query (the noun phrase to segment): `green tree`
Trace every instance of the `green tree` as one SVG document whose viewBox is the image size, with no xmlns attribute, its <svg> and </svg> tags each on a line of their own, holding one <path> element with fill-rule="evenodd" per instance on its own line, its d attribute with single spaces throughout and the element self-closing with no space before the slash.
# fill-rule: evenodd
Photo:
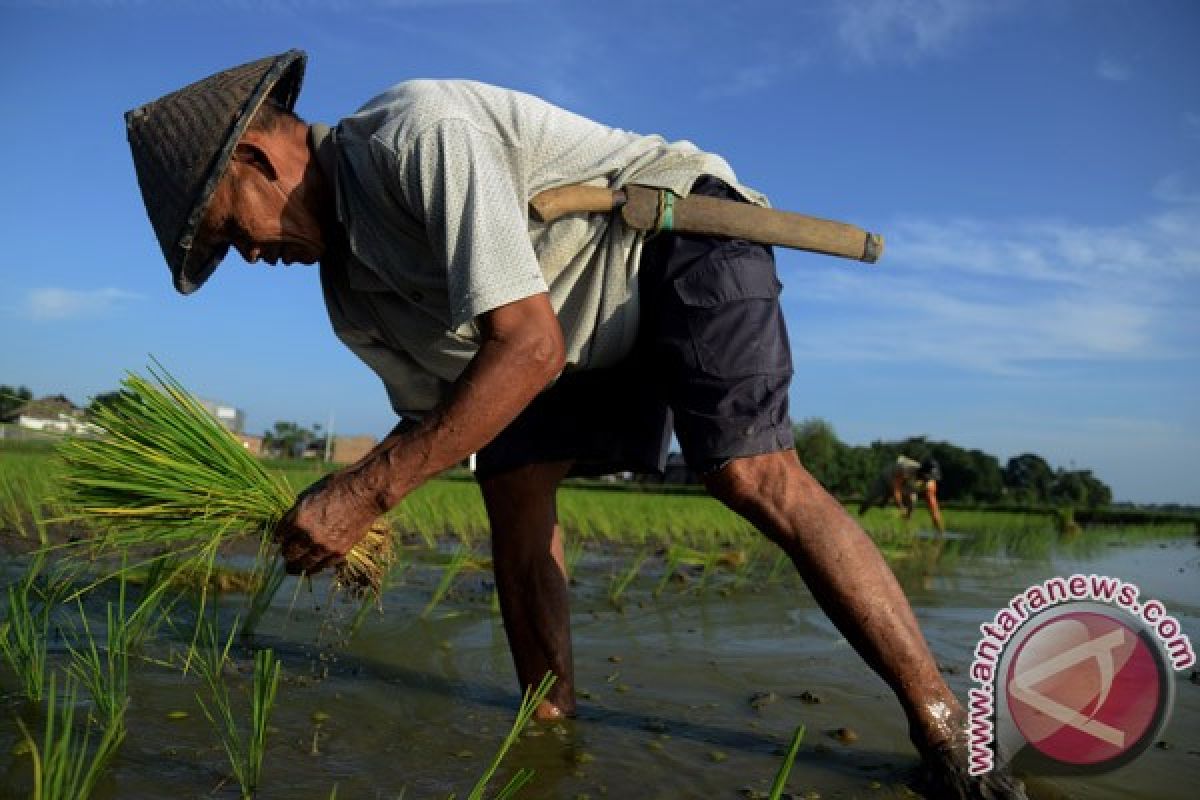
<svg viewBox="0 0 1200 800">
<path fill-rule="evenodd" d="M 978 449 L 966 449 L 949 442 L 930 440 L 921 435 L 897 441 L 876 440 L 867 446 L 850 446 L 839 440 L 830 422 L 820 418 L 808 418 L 794 428 L 795 447 L 802 462 L 812 475 L 837 497 L 844 499 L 861 497 L 881 472 L 891 466 L 900 454 L 919 461 L 932 457 L 938 460 L 942 473 L 938 493 L 941 501 L 968 504 L 998 504 L 1004 502 L 1027 504 L 1052 504 L 1083 508 L 1109 505 L 1112 499 L 1111 489 L 1088 470 L 1053 470 L 1043 458 L 1033 453 L 1024 453 L 1009 459 L 1003 467 L 996 457 Z"/>
<path fill-rule="evenodd" d="M 0 422 L 7 422 L 14 418 L 18 410 L 32 399 L 33 395 L 31 390 L 24 386 L 17 387 L 4 385 L 0 385 Z"/>
<path fill-rule="evenodd" d="M 966 453 L 970 459 L 972 470 L 972 479 L 969 489 L 969 494 L 972 501 L 979 503 L 993 504 L 1001 502 L 1005 489 L 1003 471 L 997 458 L 978 449 L 972 449 Z"/>
<path fill-rule="evenodd" d="M 276 421 L 272 429 L 263 433 L 263 451 L 283 458 L 300 458 L 309 444 L 314 438 L 313 432 L 309 429 L 290 421 Z"/>
<path fill-rule="evenodd" d="M 837 496 L 847 498 L 861 498 L 875 479 L 880 470 L 875 454 L 871 447 L 861 446 L 845 446 L 840 450 L 838 467 L 839 479 L 833 491 Z"/>
<path fill-rule="evenodd" d="M 972 503 L 975 499 L 976 464 L 969 452 L 956 446 L 945 443 L 938 443 L 937 447 L 931 447 L 930 455 L 939 462 L 943 478 L 938 483 L 938 498 L 946 502 Z"/>
<path fill-rule="evenodd" d="M 102 409 L 107 406 L 111 405 L 122 398 L 125 393 L 120 390 L 112 391 L 101 393 L 92 397 L 87 407 L 86 412 L 89 418 L 93 417 Z"/>
<path fill-rule="evenodd" d="M 844 446 L 837 437 L 831 424 L 822 418 L 807 418 L 794 428 L 795 449 L 803 465 L 827 490 L 833 491 L 839 481 L 839 455 Z"/>
<path fill-rule="evenodd" d="M 1096 478 L 1090 470 L 1059 470 L 1055 473 L 1055 478 L 1050 490 L 1050 500 L 1057 505 L 1094 508 L 1110 504 L 1112 499 L 1111 488 Z"/>
<path fill-rule="evenodd" d="M 1035 504 L 1049 502 L 1050 491 L 1055 479 L 1054 471 L 1042 457 L 1032 453 L 1024 453 L 1008 459 L 1004 471 L 1004 483 L 1013 501 L 1022 504 Z"/>
</svg>

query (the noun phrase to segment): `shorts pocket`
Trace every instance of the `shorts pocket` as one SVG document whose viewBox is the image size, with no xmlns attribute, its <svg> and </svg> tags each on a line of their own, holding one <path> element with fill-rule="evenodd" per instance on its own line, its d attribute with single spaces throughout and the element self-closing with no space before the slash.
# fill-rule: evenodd
<svg viewBox="0 0 1200 800">
<path fill-rule="evenodd" d="M 791 371 L 791 358 L 786 329 L 778 299 L 782 286 L 776 275 L 774 262 L 767 247 L 741 241 L 729 241 L 674 282 L 700 369 L 709 375 L 732 378 L 760 374 L 774 374 Z"/>
</svg>

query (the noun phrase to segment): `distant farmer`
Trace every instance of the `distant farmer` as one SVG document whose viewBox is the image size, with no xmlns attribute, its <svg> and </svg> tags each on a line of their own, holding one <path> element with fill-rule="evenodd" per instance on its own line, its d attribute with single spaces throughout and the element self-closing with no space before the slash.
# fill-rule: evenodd
<svg viewBox="0 0 1200 800">
<path fill-rule="evenodd" d="M 881 472 L 863 499 L 859 511 L 860 517 L 873 506 L 884 507 L 893 501 L 897 508 L 903 509 L 905 519 L 911 518 L 918 494 L 923 496 L 934 524 L 940 533 L 945 530 L 937 499 L 937 483 L 941 478 L 940 466 L 934 458 L 928 457 L 919 462 L 904 455 L 899 455 L 894 462 L 887 465 Z"/>
<path fill-rule="evenodd" d="M 819 602 L 858 652 L 892 686 L 909 720 L 912 739 L 932 771 L 938 797 L 1005 794 L 1008 778 L 994 773 L 986 787 L 967 776 L 964 711 L 943 680 L 898 583 L 870 539 L 797 461 L 787 403 L 792 364 L 771 249 L 750 241 L 670 232 L 674 203 L 691 194 L 727 199 L 735 210 L 765 205 L 764 197 L 740 184 L 724 160 L 692 146 L 606 127 L 525 94 L 468 81 L 410 81 L 387 90 L 333 127 L 306 123 L 293 114 L 305 62 L 304 53 L 291 51 L 214 75 L 125 115 L 143 200 L 179 293 L 193 293 L 210 277 L 231 246 L 248 262 L 320 263 L 320 278 L 333 331 L 381 378 L 402 421 L 369 455 L 304 492 L 277 532 L 290 572 L 314 573 L 338 562 L 379 516 L 428 479 L 477 452 L 478 475 L 492 528 L 493 559 L 504 621 L 521 685 L 530 686 L 549 669 L 559 678 L 539 717 L 572 715 L 575 705 L 567 582 L 555 501 L 557 484 L 571 472 L 661 469 L 673 426 L 685 456 L 713 495 L 749 520 L 790 556 Z M 652 238 L 605 213 L 570 213 L 549 224 L 530 216 L 529 201 L 545 189 L 583 183 L 604 189 L 659 188 L 660 231 Z"/>
</svg>

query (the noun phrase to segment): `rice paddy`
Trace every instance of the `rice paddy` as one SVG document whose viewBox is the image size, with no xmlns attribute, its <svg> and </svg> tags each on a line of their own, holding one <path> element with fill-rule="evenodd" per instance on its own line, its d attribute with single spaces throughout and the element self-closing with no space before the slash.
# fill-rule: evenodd
<svg viewBox="0 0 1200 800">
<path fill-rule="evenodd" d="M 0 573 L 5 601 L 0 629 L 0 795 L 44 797 L 152 797 L 154 781 L 134 777 L 153 760 L 180 764 L 191 794 L 250 797 L 364 796 L 365 779 L 338 767 L 377 737 L 401 745 L 427 753 L 393 778 L 389 798 L 410 787 L 408 797 L 574 797 L 621 785 L 620 768 L 599 779 L 592 758 L 610 763 L 616 752 L 596 742 L 583 750 L 566 734 L 528 724 L 528 696 L 506 736 L 496 723 L 519 709 L 510 692 L 481 712 L 465 699 L 490 696 L 469 678 L 480 668 L 505 688 L 512 683 L 491 577 L 486 516 L 477 484 L 461 475 L 430 482 L 387 516 L 395 558 L 378 577 L 379 594 L 355 598 L 326 580 L 306 581 L 285 575 L 262 537 L 227 537 L 195 547 L 160 520 L 97 520 L 74 514 L 62 491 L 64 465 L 50 450 L 0 450 L 0 546 L 11 555 Z M 788 560 L 739 518 L 702 495 L 568 486 L 558 494 L 583 653 L 645 634 L 646 624 L 660 625 L 647 652 L 681 647 L 675 627 L 692 607 L 710 615 L 804 592 Z M 952 536 L 932 538 L 919 510 L 912 521 L 880 509 L 860 518 L 912 595 L 928 597 L 931 577 L 969 573 L 980 562 L 1039 564 L 1106 558 L 1118 547 L 1191 535 L 1195 522 L 1101 530 L 1065 530 L 1057 513 L 949 510 L 944 513 Z M 754 772 L 753 791 L 775 798 L 811 779 L 813 757 L 829 744 L 803 744 L 796 716 L 757 719 L 749 740 L 703 732 L 704 726 L 731 725 L 729 713 L 713 722 L 701 696 L 677 705 L 646 705 L 647 713 L 687 714 L 688 723 L 635 722 L 639 769 L 695 770 L 719 787 L 718 774 Z M 618 658 L 600 671 L 579 656 L 581 696 L 602 708 L 637 707 L 644 686 Z M 416 707 L 373 675 L 379 662 L 418 665 L 385 683 L 418 694 L 445 680 L 451 688 Z M 315 464 L 263 471 L 285 499 L 322 475 Z M 355 716 L 390 732 L 360 733 L 344 719 Z M 545 753 L 551 742 L 570 752 L 566 766 Z M 501 747 L 496 759 L 475 763 L 488 741 Z M 724 669 L 742 662 L 735 650 L 727 650 Z M 602 711 L 587 724 L 605 724 L 616 711 Z M 356 695 L 364 681 L 375 687 L 369 700 Z M 93 536 L 103 537 L 104 548 L 84 547 Z M 733 637 L 737 617 L 722 623 Z M 649 654 L 641 668 L 654 675 Z"/>
</svg>

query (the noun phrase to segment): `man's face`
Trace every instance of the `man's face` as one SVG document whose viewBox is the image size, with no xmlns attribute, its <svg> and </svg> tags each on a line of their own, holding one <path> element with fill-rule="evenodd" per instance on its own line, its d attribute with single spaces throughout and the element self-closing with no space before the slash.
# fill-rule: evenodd
<svg viewBox="0 0 1200 800">
<path fill-rule="evenodd" d="M 204 244 L 215 248 L 234 247 L 248 264 L 261 260 L 271 264 L 316 263 L 324 253 L 324 240 L 319 219 L 302 179 L 304 173 L 265 161 L 262 151 L 246 149 L 240 144 L 226 173 L 214 193 L 199 229 L 199 237 Z"/>
</svg>

